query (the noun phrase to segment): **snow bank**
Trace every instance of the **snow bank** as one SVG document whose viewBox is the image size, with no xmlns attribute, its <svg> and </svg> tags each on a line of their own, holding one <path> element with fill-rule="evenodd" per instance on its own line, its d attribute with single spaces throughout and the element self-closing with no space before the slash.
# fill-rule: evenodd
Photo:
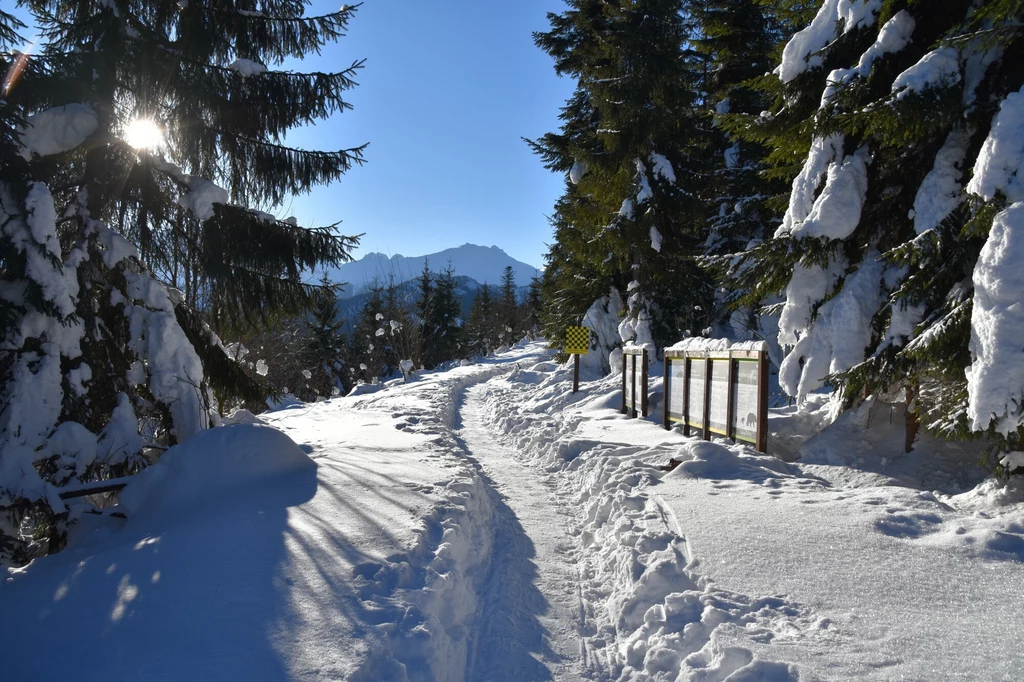
<svg viewBox="0 0 1024 682">
<path fill-rule="evenodd" d="M 297 472 L 315 470 L 316 464 L 285 434 L 274 428 L 252 424 L 237 424 L 203 431 L 167 451 L 158 462 L 134 477 L 129 485 L 120 493 L 119 504 L 131 519 L 143 519 L 158 523 L 167 523 L 174 517 L 197 507 L 210 504 L 239 488 Z"/>
</svg>

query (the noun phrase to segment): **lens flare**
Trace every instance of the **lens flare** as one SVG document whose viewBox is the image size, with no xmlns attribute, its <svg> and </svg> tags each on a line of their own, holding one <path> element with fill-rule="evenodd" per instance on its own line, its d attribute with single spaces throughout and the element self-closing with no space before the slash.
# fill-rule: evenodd
<svg viewBox="0 0 1024 682">
<path fill-rule="evenodd" d="M 25 50 L 19 53 L 10 66 L 0 86 L 0 95 L 7 96 L 13 88 L 26 66 L 35 45 L 34 41 L 27 46 Z"/>
<path fill-rule="evenodd" d="M 130 146 L 136 149 L 154 149 L 163 145 L 163 131 L 152 119 L 138 118 L 129 123 L 124 132 L 124 141 Z"/>
</svg>

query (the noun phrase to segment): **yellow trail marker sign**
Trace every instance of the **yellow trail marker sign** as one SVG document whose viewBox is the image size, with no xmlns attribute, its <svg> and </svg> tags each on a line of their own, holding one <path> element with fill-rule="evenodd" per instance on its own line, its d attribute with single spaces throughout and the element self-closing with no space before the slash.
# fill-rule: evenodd
<svg viewBox="0 0 1024 682">
<path fill-rule="evenodd" d="M 565 352 L 569 354 L 580 355 L 584 355 L 588 353 L 590 344 L 590 332 L 589 328 L 580 326 L 574 326 L 572 327 L 567 327 L 566 334 L 566 345 Z"/>
</svg>

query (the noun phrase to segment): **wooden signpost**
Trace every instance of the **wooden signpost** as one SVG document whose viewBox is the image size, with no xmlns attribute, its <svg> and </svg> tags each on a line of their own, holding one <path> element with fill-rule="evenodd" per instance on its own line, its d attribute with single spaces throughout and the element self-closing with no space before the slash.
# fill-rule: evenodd
<svg viewBox="0 0 1024 682">
<path fill-rule="evenodd" d="M 681 424 L 685 436 L 695 432 L 707 440 L 716 435 L 754 445 L 759 452 L 767 453 L 768 362 L 766 351 L 746 348 L 725 350 L 681 349 L 677 348 L 664 349 L 664 376 L 665 398 L 663 408 L 663 426 L 669 430 L 676 424 Z"/>
<path fill-rule="evenodd" d="M 649 362 L 646 348 L 639 346 L 625 346 L 623 350 L 622 397 L 621 412 L 633 418 L 637 418 L 638 408 L 642 416 L 646 417 L 648 413 L 648 384 Z"/>
<path fill-rule="evenodd" d="M 582 326 L 566 327 L 566 345 L 565 349 L 566 353 L 572 354 L 574 358 L 573 393 L 577 392 L 579 388 L 579 378 L 580 356 L 585 355 L 589 352 L 590 344 L 590 329 Z"/>
</svg>

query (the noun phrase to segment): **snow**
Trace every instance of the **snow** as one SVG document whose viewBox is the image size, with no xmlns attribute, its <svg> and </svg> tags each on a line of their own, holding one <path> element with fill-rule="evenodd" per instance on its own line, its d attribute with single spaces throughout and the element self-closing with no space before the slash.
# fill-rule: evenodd
<svg viewBox="0 0 1024 682">
<path fill-rule="evenodd" d="M 839 35 L 840 26 L 844 34 L 856 28 L 867 28 L 874 24 L 882 4 L 881 0 L 825 0 L 811 24 L 794 35 L 785 46 L 782 57 L 782 61 L 775 71 L 783 83 L 789 82 L 810 68 L 820 67 L 822 63 L 820 52 Z"/>
<path fill-rule="evenodd" d="M 662 247 L 662 236 L 656 226 L 652 225 L 650 228 L 650 236 L 651 248 L 655 251 L 660 252 Z"/>
<path fill-rule="evenodd" d="M 227 190 L 218 186 L 212 182 L 195 176 L 189 176 L 189 191 L 178 199 L 178 204 L 189 210 L 201 221 L 206 221 L 214 216 L 214 203 L 229 204 L 229 194 Z"/>
<path fill-rule="evenodd" d="M 993 199 L 997 192 L 1002 192 L 1010 202 L 1024 201 L 1024 178 L 1020 178 L 1020 170 L 1024 164 L 1024 87 L 1020 91 L 1010 94 L 1002 103 L 974 166 L 974 175 L 967 186 L 967 191 L 988 200 Z"/>
<path fill-rule="evenodd" d="M 928 53 L 915 64 L 897 76 L 891 87 L 892 92 L 897 94 L 897 98 L 902 99 L 908 92 L 921 92 L 928 88 L 941 87 L 948 87 L 959 83 L 961 78 L 960 63 L 960 57 L 958 49 L 953 47 L 942 47 Z"/>
<path fill-rule="evenodd" d="M 980 448 L 920 439 L 914 454 L 902 454 L 902 408 L 869 400 L 815 436 L 807 411 L 771 410 L 769 448 L 798 461 L 786 462 L 722 440 L 703 442 L 656 424 L 663 398 L 660 376 L 651 380 L 652 419 L 628 419 L 618 413 L 619 376 L 583 378 L 580 392 L 571 394 L 572 369 L 550 361 L 550 351 L 537 342 L 477 364 L 424 374 L 414 383 L 392 382 L 370 394 L 290 407 L 261 416 L 264 423 L 211 428 L 173 448 L 120 494 L 127 520 L 82 515 L 67 550 L 8 573 L 0 586 L 0 610 L 20 616 L 0 620 L 0 653 L 10 679 L 239 679 L 274 682 L 286 680 L 812 680 L 1014 680 L 1024 661 L 1015 639 L 1024 624 L 1024 596 L 1006 587 L 1024 581 L 1024 488 L 987 478 L 974 464 Z M 51 633 L 71 627 L 59 656 L 50 655 Z"/>
<path fill-rule="evenodd" d="M 806 162 L 792 184 L 788 208 L 784 216 L 782 224 L 774 235 L 778 238 L 789 234 L 801 224 L 811 213 L 815 205 L 815 195 L 823 177 L 829 172 L 834 160 L 843 153 L 843 136 L 838 134 L 822 138 L 813 138 Z"/>
<path fill-rule="evenodd" d="M 573 185 L 578 185 L 589 169 L 587 162 L 576 159 L 569 173 L 570 180 Z"/>
<path fill-rule="evenodd" d="M 618 215 L 628 220 L 632 220 L 634 213 L 633 214 L 634 206 L 632 198 L 625 198 L 622 203 Z"/>
<path fill-rule="evenodd" d="M 909 44 L 916 24 L 914 18 L 905 10 L 900 10 L 889 20 L 882 27 L 875 42 L 862 54 L 856 66 L 851 69 L 837 69 L 832 71 L 826 80 L 827 84 L 821 99 L 821 109 L 830 102 L 839 86 L 849 82 L 858 77 L 863 78 L 868 76 L 874 62 L 886 54 L 898 52 Z"/>
<path fill-rule="evenodd" d="M 676 176 L 671 162 L 663 155 L 656 153 L 652 153 L 649 158 L 652 165 L 652 171 L 654 176 L 662 179 L 672 184 L 676 184 Z"/>
<path fill-rule="evenodd" d="M 240 58 L 229 64 L 227 68 L 236 71 L 246 77 L 264 73 L 268 70 L 264 65 L 252 60 Z"/>
<path fill-rule="evenodd" d="M 666 348 L 666 350 L 695 352 L 718 352 L 731 350 L 760 352 L 768 350 L 768 344 L 763 341 L 736 341 L 723 338 L 688 337 Z"/>
<path fill-rule="evenodd" d="M 160 527 L 172 523 L 176 515 L 209 506 L 234 490 L 291 474 L 316 470 L 316 464 L 286 435 L 279 430 L 256 424 L 237 424 L 204 431 L 167 451 L 158 462 L 132 478 L 130 483 L 119 495 L 119 505 L 134 523 Z"/>
<path fill-rule="evenodd" d="M 794 237 L 815 237 L 839 240 L 850 236 L 860 222 L 861 214 L 867 191 L 867 167 L 871 159 L 866 147 L 861 147 L 855 154 L 845 157 L 841 163 L 829 163 L 826 182 L 820 194 L 815 200 L 809 214 L 804 221 L 791 224 L 788 229 L 790 235 Z M 794 196 L 797 188 L 794 183 Z"/>
<path fill-rule="evenodd" d="M 913 214 L 914 226 L 917 233 L 921 234 L 936 227 L 955 210 L 962 200 L 962 180 L 964 173 L 964 164 L 970 139 L 968 132 L 957 127 L 949 135 L 937 154 L 933 166 L 920 185 L 915 200 Z"/>
<path fill-rule="evenodd" d="M 653 197 L 653 192 L 648 179 L 646 166 L 640 158 L 635 159 L 636 170 L 637 169 L 635 180 L 639 189 L 635 202 L 638 206 Z"/>
<path fill-rule="evenodd" d="M 21 154 L 26 160 L 31 160 L 33 155 L 45 156 L 63 153 L 75 149 L 97 130 L 98 120 L 92 108 L 83 104 L 70 104 L 52 108 L 29 116 L 27 120 L 27 128 L 20 133 L 20 140 L 22 145 Z"/>
<path fill-rule="evenodd" d="M 872 332 L 871 320 L 881 301 L 881 283 L 884 266 L 877 251 L 867 254 L 857 270 L 846 278 L 838 294 L 821 305 L 810 329 L 803 334 L 782 362 L 779 371 L 779 384 L 787 394 L 801 400 L 809 393 L 823 386 L 828 375 L 848 370 L 865 359 L 865 349 L 869 344 Z"/>
<path fill-rule="evenodd" d="M 597 339 L 597 348 L 580 358 L 581 377 L 594 378 L 604 376 L 614 369 L 614 363 L 610 361 L 611 355 L 622 345 L 617 328 L 624 308 L 620 293 L 613 286 L 608 294 L 595 301 L 584 315 L 582 325 L 588 328 Z"/>
<path fill-rule="evenodd" d="M 779 327 L 779 343 L 784 346 L 794 346 L 810 326 L 815 305 L 831 293 L 845 268 L 845 262 L 833 262 L 827 270 L 817 265 L 805 266 L 799 263 L 794 267 L 794 272 L 786 291 L 785 302 L 780 318 Z"/>
<path fill-rule="evenodd" d="M 997 431 L 1007 434 L 1016 430 L 1022 419 L 1020 406 L 1024 395 L 1024 359 L 1021 352 L 1021 341 L 1024 337 L 1024 311 L 1021 307 L 1024 296 L 1024 273 L 1020 266 L 1024 258 L 1024 201 L 1011 205 L 995 217 L 989 236 L 979 255 L 973 274 L 974 302 L 971 317 L 971 347 L 972 363 L 966 371 L 968 383 L 968 416 L 972 430 L 984 431 L 994 419 Z"/>
<path fill-rule="evenodd" d="M 73 269 L 57 265 L 61 260 L 60 242 L 56 232 L 57 217 L 52 195 L 44 183 L 35 182 L 30 185 L 25 201 L 26 210 L 25 223 L 28 228 L 28 234 L 20 230 L 20 222 L 15 216 L 4 229 L 19 250 L 26 256 L 26 276 L 41 287 L 44 299 L 52 303 L 60 315 L 66 317 L 75 312 L 75 301 L 79 292 L 79 285 Z"/>
</svg>

